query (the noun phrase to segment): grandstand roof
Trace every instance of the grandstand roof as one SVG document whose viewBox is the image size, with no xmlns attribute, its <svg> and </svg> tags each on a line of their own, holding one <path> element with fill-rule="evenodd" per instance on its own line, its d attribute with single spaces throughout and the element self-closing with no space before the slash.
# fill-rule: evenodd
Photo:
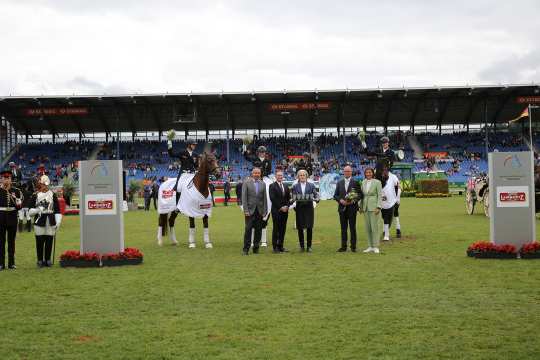
<svg viewBox="0 0 540 360">
<path fill-rule="evenodd" d="M 476 124 L 485 122 L 484 110 L 486 105 L 488 123 L 500 123 L 516 117 L 527 106 L 518 99 L 525 96 L 539 96 L 540 90 L 538 85 L 498 85 L 486 86 L 412 88 L 318 90 L 304 91 L 270 91 L 252 92 L 139 94 L 88 96 L 75 95 L 53 96 L 8 96 L 0 99 L 0 113 L 13 123 L 18 132 L 30 134 L 53 133 L 79 133 L 127 131 L 165 131 L 171 128 L 182 130 L 265 129 L 280 128 L 311 128 L 381 126 L 439 125 L 444 124 Z"/>
</svg>

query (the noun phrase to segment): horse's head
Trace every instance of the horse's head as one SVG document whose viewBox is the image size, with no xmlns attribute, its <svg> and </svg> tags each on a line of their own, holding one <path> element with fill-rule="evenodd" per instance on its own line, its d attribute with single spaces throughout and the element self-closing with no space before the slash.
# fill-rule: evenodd
<svg viewBox="0 0 540 360">
<path fill-rule="evenodd" d="M 207 174 L 209 175 L 220 176 L 220 170 L 218 162 L 216 156 L 212 153 L 208 152 L 204 152 L 200 157 L 200 162 L 199 171 L 203 171 Z"/>
</svg>

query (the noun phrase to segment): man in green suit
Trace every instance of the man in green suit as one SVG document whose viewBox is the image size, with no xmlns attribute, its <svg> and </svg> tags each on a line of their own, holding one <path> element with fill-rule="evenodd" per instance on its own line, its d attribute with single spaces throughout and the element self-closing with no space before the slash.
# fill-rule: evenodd
<svg viewBox="0 0 540 360">
<path fill-rule="evenodd" d="M 380 239 L 379 228 L 380 210 L 382 207 L 382 185 L 380 181 L 374 178 L 374 169 L 367 167 L 364 172 L 365 179 L 362 183 L 362 191 L 364 195 L 361 205 L 361 211 L 364 212 L 365 227 L 368 241 L 368 248 L 362 252 L 367 253 L 373 252 L 377 254 L 380 253 L 379 248 L 379 237 Z"/>
</svg>

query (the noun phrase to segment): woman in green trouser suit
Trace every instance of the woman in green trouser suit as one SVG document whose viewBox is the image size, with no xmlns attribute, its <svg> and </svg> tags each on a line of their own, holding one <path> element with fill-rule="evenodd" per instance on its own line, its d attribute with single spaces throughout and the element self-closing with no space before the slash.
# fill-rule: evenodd
<svg viewBox="0 0 540 360">
<path fill-rule="evenodd" d="M 365 226 L 368 240 L 368 248 L 363 252 L 366 253 L 372 252 L 377 254 L 380 252 L 378 247 L 380 238 L 379 229 L 380 210 L 382 206 L 382 185 L 380 181 L 374 178 L 374 172 L 372 168 L 367 167 L 364 172 L 365 179 L 362 183 L 362 191 L 364 195 L 360 208 L 364 213 Z"/>
</svg>

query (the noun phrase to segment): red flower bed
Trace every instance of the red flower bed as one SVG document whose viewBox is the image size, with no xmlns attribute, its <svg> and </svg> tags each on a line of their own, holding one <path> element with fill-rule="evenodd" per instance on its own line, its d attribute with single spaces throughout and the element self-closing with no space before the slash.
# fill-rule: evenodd
<svg viewBox="0 0 540 360">
<path fill-rule="evenodd" d="M 471 257 L 480 258 L 516 258 L 517 254 L 516 246 L 509 244 L 501 245 L 497 245 L 490 242 L 484 241 L 480 241 L 474 243 L 468 247 L 467 251 L 467 255 Z"/>
<path fill-rule="evenodd" d="M 540 258 L 540 243 L 536 242 L 534 242 L 523 245 L 520 251 L 520 257 L 524 259 L 531 259 Z"/>
<path fill-rule="evenodd" d="M 144 254 L 137 249 L 135 248 L 125 248 L 123 252 L 117 253 L 111 253 L 103 254 L 102 256 L 102 260 L 115 260 L 136 259 L 142 259 Z"/>
<path fill-rule="evenodd" d="M 82 254 L 81 255 L 79 251 L 69 250 L 65 252 L 60 256 L 60 260 L 69 261 L 75 261 L 73 260 L 82 261 L 99 261 L 99 254 L 92 252 Z"/>
</svg>

